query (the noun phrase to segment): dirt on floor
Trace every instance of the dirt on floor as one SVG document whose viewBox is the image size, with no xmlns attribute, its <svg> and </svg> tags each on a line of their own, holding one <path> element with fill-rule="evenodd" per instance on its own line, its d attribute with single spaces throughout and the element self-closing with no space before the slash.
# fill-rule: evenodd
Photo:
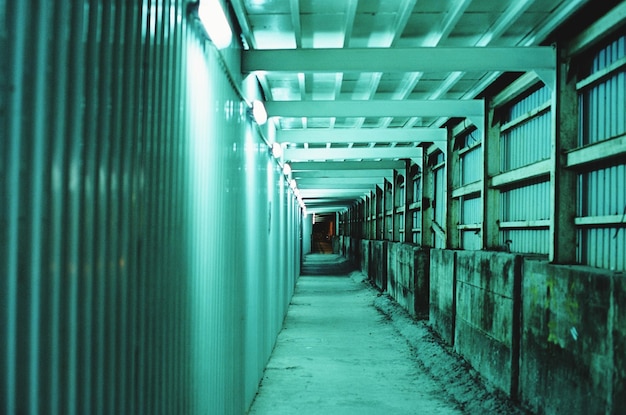
<svg viewBox="0 0 626 415">
<path fill-rule="evenodd" d="M 460 410 L 467 414 L 518 414 L 531 415 L 532 412 L 509 399 L 503 392 L 491 386 L 459 355 L 454 352 L 431 328 L 427 321 L 414 319 L 389 296 L 385 294 L 380 293 L 375 299 L 373 305 L 406 341 L 413 352 L 418 365 L 436 382 L 441 386 L 441 391 L 449 399 L 455 402 Z M 370 285 L 361 272 L 352 272 L 351 279 Z M 378 290 L 372 285 L 371 289 Z"/>
</svg>

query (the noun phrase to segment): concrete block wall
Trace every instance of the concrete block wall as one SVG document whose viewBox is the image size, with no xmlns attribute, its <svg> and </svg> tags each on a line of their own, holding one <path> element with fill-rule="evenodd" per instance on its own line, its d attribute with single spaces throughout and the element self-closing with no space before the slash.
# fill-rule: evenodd
<svg viewBox="0 0 626 415">
<path fill-rule="evenodd" d="M 446 342 L 450 345 L 454 345 L 456 309 L 456 280 L 455 276 L 456 268 L 456 252 L 450 250 L 432 249 L 430 252 L 430 266 L 429 270 L 430 284 L 429 317 L 430 324 L 433 328 L 442 338 Z"/>
<path fill-rule="evenodd" d="M 463 357 L 492 385 L 540 414 L 626 414 L 626 278 L 621 274 L 577 266 L 551 265 L 544 261 L 526 259 L 516 254 L 482 251 L 424 250 L 414 245 L 382 241 L 354 240 L 348 241 L 344 238 L 345 251 L 360 260 L 361 269 L 378 288 L 387 292 L 411 314 L 426 317 L 420 311 L 423 307 L 434 330 Z"/>
<path fill-rule="evenodd" d="M 369 275 L 370 271 L 369 272 L 371 257 L 370 248 L 371 240 L 361 240 L 360 265 L 360 269 L 364 274 Z"/>
<path fill-rule="evenodd" d="M 387 250 L 389 242 L 376 240 L 371 242 L 371 262 L 369 266 L 370 272 L 368 275 L 369 279 L 382 291 L 387 291 L 387 261 L 388 259 Z"/>
<path fill-rule="evenodd" d="M 520 400 L 536 411 L 547 414 L 575 413 L 594 414 L 626 414 L 626 286 L 624 276 L 584 267 L 557 266 L 538 261 L 526 260 L 523 264 L 523 284 L 521 354 L 520 359 Z"/>
<path fill-rule="evenodd" d="M 334 254 L 345 255 L 343 251 L 343 242 L 344 236 L 333 236 L 331 240 L 332 248 L 332 250 Z"/>
<path fill-rule="evenodd" d="M 465 358 L 486 379 L 493 385 L 515 397 L 517 393 L 519 350 L 519 311 L 520 257 L 506 253 L 479 251 L 458 251 L 456 269 L 456 309 L 454 349 Z"/>
<path fill-rule="evenodd" d="M 428 251 L 414 245 L 402 243 L 389 243 L 387 257 L 387 289 L 390 295 L 412 315 L 427 315 L 429 304 L 429 256 Z"/>
</svg>

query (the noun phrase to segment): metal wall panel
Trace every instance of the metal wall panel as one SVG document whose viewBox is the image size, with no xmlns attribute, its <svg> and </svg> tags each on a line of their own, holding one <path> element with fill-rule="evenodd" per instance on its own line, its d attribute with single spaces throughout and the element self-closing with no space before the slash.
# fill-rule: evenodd
<svg viewBox="0 0 626 415">
<path fill-rule="evenodd" d="M 482 179 L 483 173 L 482 151 L 480 146 L 478 146 L 465 153 L 460 156 L 461 169 L 461 185 L 464 185 L 476 182 Z"/>
<path fill-rule="evenodd" d="M 483 222 L 482 199 L 478 196 L 474 197 L 465 197 L 461 198 L 461 224 L 480 224 Z M 461 231 L 461 245 L 462 249 L 475 250 L 481 249 L 482 245 L 481 233 L 477 230 Z"/>
<path fill-rule="evenodd" d="M 536 182 L 527 186 L 507 190 L 501 192 L 501 221 L 511 221 L 540 220 L 549 219 L 550 215 L 550 208 L 549 204 L 550 192 L 550 184 L 547 180 L 543 182 Z"/>
<path fill-rule="evenodd" d="M 590 171 L 579 173 L 578 188 L 578 217 L 611 216 L 621 218 L 610 224 L 587 225 L 579 228 L 577 256 L 578 261 L 586 265 L 620 271 L 626 270 L 626 229 L 623 224 L 626 213 L 626 164 L 617 160 L 607 160 L 595 164 Z M 626 57 L 626 35 L 621 35 L 607 43 L 598 47 L 588 62 L 588 75 L 593 76 L 594 82 L 582 82 L 585 86 L 579 90 L 580 117 L 579 122 L 579 145 L 582 146 L 603 141 L 626 134 L 626 71 L 622 65 L 610 67 Z M 612 154 L 605 154 L 609 159 Z"/>
<path fill-rule="evenodd" d="M 622 225 L 587 226 L 579 230 L 578 261 L 591 266 L 616 270 L 626 270 L 626 229 L 623 225 L 626 214 L 626 164 L 621 164 L 602 169 L 590 171 L 579 175 L 579 200 L 577 216 L 581 217 L 606 216 L 616 215 L 622 218 Z"/>
<path fill-rule="evenodd" d="M 526 186 L 509 189 L 500 193 L 500 222 L 548 220 L 550 216 L 550 181 L 534 182 Z M 549 234 L 548 229 L 524 228 L 526 229 L 502 229 L 500 233 L 500 240 L 503 245 L 510 239 L 510 249 L 515 252 L 526 253 L 547 254 L 549 249 Z"/>
<path fill-rule="evenodd" d="M 0 1 L 0 45 L 9 57 L 0 63 L 0 123 L 0 169 L 2 202 L 0 206 L 0 290 L 0 413 L 37 414 L 243 413 L 250 403 L 281 325 L 299 268 L 299 210 L 257 130 L 252 128 L 235 80 L 227 76 L 226 64 L 238 73 L 238 49 L 224 50 L 225 63 L 205 40 L 197 22 L 186 15 L 187 3 L 180 0 L 145 0 L 141 2 L 86 0 L 29 3 Z"/>
<path fill-rule="evenodd" d="M 592 83 L 582 90 L 579 97 L 581 118 L 579 140 L 580 146 L 605 140 L 626 133 L 626 113 L 625 109 L 626 97 L 626 71 L 623 67 L 611 73 L 606 77 L 597 82 Z M 621 36 L 597 51 L 590 63 L 589 74 L 594 74 L 601 71 L 605 71 L 610 65 L 626 57 L 626 36 Z"/>
<path fill-rule="evenodd" d="M 482 223 L 483 218 L 482 207 L 482 201 L 480 197 L 462 198 L 461 211 L 461 218 L 462 224 L 478 224 Z"/>
<path fill-rule="evenodd" d="M 551 111 L 548 105 L 552 98 L 551 90 L 544 85 L 513 102 L 507 109 L 502 122 L 506 123 L 533 114 L 531 117 L 505 130 L 501 135 L 500 171 L 505 172 L 550 158 L 551 134 Z M 500 194 L 500 211 L 499 218 L 500 222 L 545 220 L 550 219 L 550 181 L 538 182 L 534 181 L 503 190 Z M 549 232 L 547 228 L 539 228 L 500 229 L 500 241 L 502 245 L 510 244 L 510 248 L 513 252 L 544 254 L 549 253 Z"/>
<path fill-rule="evenodd" d="M 550 110 L 546 110 L 503 132 L 501 136 L 501 171 L 504 172 L 550 158 L 551 117 Z M 551 91 L 548 87 L 543 86 L 525 97 L 514 102 L 506 111 L 503 123 L 511 121 L 530 113 L 551 100 Z"/>
<path fill-rule="evenodd" d="M 549 229 L 507 229 L 500 232 L 500 242 L 502 246 L 508 246 L 512 252 L 521 253 L 536 254 L 547 255 L 549 248 Z"/>
</svg>

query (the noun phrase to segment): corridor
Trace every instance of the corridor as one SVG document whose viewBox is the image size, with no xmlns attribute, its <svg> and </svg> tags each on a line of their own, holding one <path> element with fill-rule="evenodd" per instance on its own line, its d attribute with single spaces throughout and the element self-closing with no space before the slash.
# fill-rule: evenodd
<svg viewBox="0 0 626 415">
<path fill-rule="evenodd" d="M 303 274 L 299 279 L 281 332 L 262 379 L 259 391 L 250 411 L 249 415 L 386 414 L 400 415 L 409 414 L 457 414 L 472 413 L 507 414 L 524 413 L 509 402 L 499 399 L 485 391 L 483 386 L 471 377 L 458 358 L 444 349 L 419 322 L 412 320 L 395 305 L 371 286 L 361 272 L 350 270 L 345 258 L 335 254 L 309 254 L 304 259 Z M 452 374 L 454 365 L 463 367 L 447 379 L 438 378 L 431 369 L 432 365 L 444 365 Z M 413 337 L 411 343 L 400 331 L 411 327 L 427 334 Z M 426 344 L 425 350 L 415 348 Z"/>
<path fill-rule="evenodd" d="M 77 415 L 410 414 L 516 414 L 523 408 L 540 415 L 626 415 L 626 0 L 80 0 L 0 1 L 0 370 L 0 415 Z"/>
</svg>

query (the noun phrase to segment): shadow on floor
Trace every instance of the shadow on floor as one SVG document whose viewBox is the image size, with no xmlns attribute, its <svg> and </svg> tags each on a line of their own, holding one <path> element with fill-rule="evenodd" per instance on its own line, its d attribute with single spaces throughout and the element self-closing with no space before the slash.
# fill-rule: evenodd
<svg viewBox="0 0 626 415">
<path fill-rule="evenodd" d="M 335 254 L 318 254 L 314 253 L 312 254 L 305 255 L 301 270 L 301 275 L 310 276 L 345 276 L 355 270 L 355 268 L 347 259 Z"/>
<path fill-rule="evenodd" d="M 327 241 L 314 241 L 312 245 L 312 253 L 331 254 L 333 253 L 332 247 L 332 243 Z"/>
</svg>

